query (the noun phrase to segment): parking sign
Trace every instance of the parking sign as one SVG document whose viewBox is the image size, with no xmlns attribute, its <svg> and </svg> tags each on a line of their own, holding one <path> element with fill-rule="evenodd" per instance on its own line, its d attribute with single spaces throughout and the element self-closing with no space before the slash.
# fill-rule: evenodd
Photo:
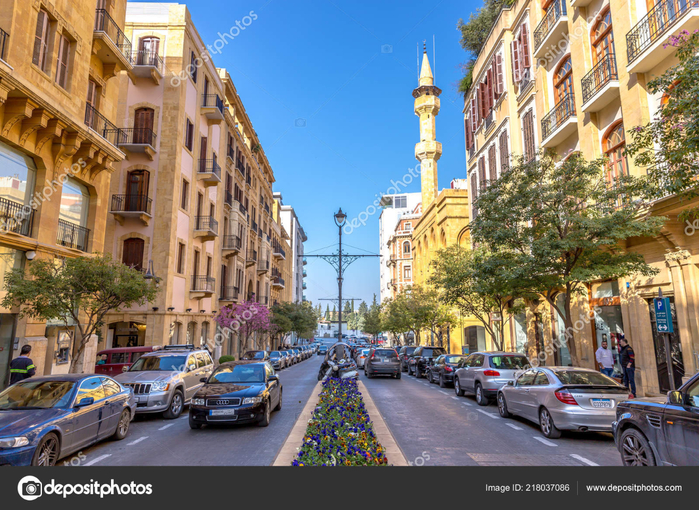
<svg viewBox="0 0 699 510">
<path fill-rule="evenodd" d="M 674 333 L 670 307 L 670 298 L 655 298 L 654 301 L 657 333 Z"/>
</svg>

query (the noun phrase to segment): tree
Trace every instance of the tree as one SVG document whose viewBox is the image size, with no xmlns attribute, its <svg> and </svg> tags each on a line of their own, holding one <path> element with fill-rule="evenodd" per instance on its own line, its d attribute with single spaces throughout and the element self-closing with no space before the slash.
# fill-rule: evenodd
<svg viewBox="0 0 699 510">
<path fill-rule="evenodd" d="M 433 288 L 418 288 L 414 298 L 421 301 L 424 315 L 424 322 L 434 338 L 436 338 L 438 346 L 444 347 L 444 335 L 447 329 L 456 325 L 456 319 L 449 307 L 444 302 L 439 292 Z"/>
<path fill-rule="evenodd" d="M 276 325 L 278 333 L 282 334 L 280 340 L 283 340 L 285 336 L 292 332 L 296 334 L 298 338 L 309 338 L 313 335 L 316 328 L 318 319 L 317 310 L 308 302 L 293 303 L 293 302 L 276 303 L 272 308 L 272 324 Z"/>
<path fill-rule="evenodd" d="M 381 311 L 376 298 L 376 294 L 374 294 L 373 302 L 367 313 L 364 318 L 364 331 L 369 334 L 375 336 L 380 334 L 382 330 L 381 315 Z"/>
<path fill-rule="evenodd" d="M 410 329 L 407 314 L 407 309 L 400 293 L 394 298 L 389 298 L 384 301 L 381 306 L 381 315 L 382 329 L 392 334 L 394 338 L 398 339 Z"/>
<path fill-rule="evenodd" d="M 223 307 L 214 319 L 218 323 L 221 328 L 225 328 L 231 332 L 236 332 L 238 336 L 238 350 L 239 354 L 245 350 L 249 349 L 249 340 L 257 333 L 265 333 L 270 332 L 274 333 L 275 329 L 271 322 L 272 312 L 266 307 L 254 301 L 248 301 L 246 302 Z M 254 349 L 258 345 L 253 345 Z"/>
<path fill-rule="evenodd" d="M 39 259 L 31 262 L 26 273 L 22 268 L 16 268 L 8 272 L 5 277 L 6 293 L 2 301 L 2 306 L 9 309 L 20 305 L 19 317 L 27 316 L 44 321 L 59 319 L 67 326 L 76 325 L 80 337 L 70 367 L 70 372 L 75 373 L 86 346 L 103 325 L 104 316 L 109 312 L 117 312 L 122 307 L 140 306 L 155 299 L 158 291 L 155 283 L 145 278 L 142 272 L 115 261 L 108 255 L 98 255 L 94 257 L 66 258 L 60 264 L 57 259 Z"/>
<path fill-rule="evenodd" d="M 621 176 L 610 186 L 606 179 L 606 162 L 602 160 L 588 162 L 577 152 L 562 161 L 556 161 L 555 155 L 546 152 L 528 163 L 521 159 L 495 182 L 490 182 L 474 203 L 478 213 L 471 225 L 471 234 L 475 244 L 496 253 L 507 253 L 514 265 L 507 278 L 519 281 L 519 285 L 541 295 L 560 316 L 572 338 L 568 344 L 573 365 L 579 364 L 571 306 L 573 296 L 585 292 L 585 283 L 593 280 L 616 279 L 633 275 L 650 276 L 658 272 L 646 263 L 641 254 L 625 251 L 626 240 L 638 237 L 652 237 L 657 235 L 666 218 L 650 216 L 647 202 L 633 198 L 646 195 L 647 186 L 644 180 L 628 176 Z M 562 292 L 565 296 L 563 310 L 556 303 L 556 296 Z"/>
<path fill-rule="evenodd" d="M 362 301 L 359 306 L 358 311 L 359 315 L 363 317 L 367 314 L 369 309 L 367 303 L 364 301 Z"/>
<path fill-rule="evenodd" d="M 291 303 L 277 303 L 272 308 L 272 313 L 271 322 L 274 331 L 273 336 L 277 337 L 281 346 L 284 342 L 284 340 L 293 330 L 293 323 L 289 316 L 287 305 Z"/>
<path fill-rule="evenodd" d="M 331 320 L 331 318 L 329 304 L 326 305 L 325 319 L 327 320 Z"/>
</svg>

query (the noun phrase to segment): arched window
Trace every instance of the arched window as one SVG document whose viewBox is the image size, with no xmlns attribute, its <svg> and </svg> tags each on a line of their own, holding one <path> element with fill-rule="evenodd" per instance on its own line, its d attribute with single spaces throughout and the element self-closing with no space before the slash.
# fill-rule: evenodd
<svg viewBox="0 0 699 510">
<path fill-rule="evenodd" d="M 599 20 L 594 26 L 591 33 L 591 37 L 593 49 L 593 64 L 597 64 L 608 56 L 614 54 L 614 48 L 611 13 L 608 7 L 605 12 L 599 16 Z"/>
<path fill-rule="evenodd" d="M 403 246 L 403 254 L 406 255 L 410 255 L 411 251 L 411 246 L 409 241 L 404 241 Z"/>
<path fill-rule="evenodd" d="M 156 64 L 159 48 L 159 43 L 160 41 L 158 37 L 150 36 L 139 39 L 139 51 L 136 65 L 140 65 L 155 66 Z"/>
<path fill-rule="evenodd" d="M 573 91 L 573 86 L 572 65 L 570 56 L 566 56 L 557 69 L 554 76 L 554 80 L 555 102 L 558 103 L 569 95 L 572 97 Z"/>
<path fill-rule="evenodd" d="M 623 122 L 619 121 L 609 129 L 603 140 L 603 148 L 605 153 L 609 159 L 608 164 L 608 182 L 613 183 L 618 177 L 628 174 L 628 165 L 624 154 L 625 146 L 625 136 Z"/>
<path fill-rule="evenodd" d="M 139 238 L 129 238 L 124 241 L 123 246 L 122 262 L 126 265 L 135 269 L 141 270 L 143 266 L 144 240 Z"/>
</svg>

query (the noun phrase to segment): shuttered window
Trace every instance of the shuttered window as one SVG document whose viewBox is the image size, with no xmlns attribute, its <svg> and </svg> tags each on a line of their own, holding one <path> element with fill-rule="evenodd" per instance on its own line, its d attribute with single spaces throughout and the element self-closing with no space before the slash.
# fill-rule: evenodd
<svg viewBox="0 0 699 510">
<path fill-rule="evenodd" d="M 184 268 L 186 253 L 186 248 L 183 243 L 179 243 L 178 247 L 177 258 L 177 268 L 176 270 L 178 274 L 184 274 Z"/>
<path fill-rule="evenodd" d="M 492 184 L 497 179 L 497 173 L 496 148 L 495 144 L 490 146 L 488 153 L 489 165 L 489 178 Z"/>
<path fill-rule="evenodd" d="M 68 38 L 63 35 L 60 36 L 58 57 L 57 61 L 56 82 L 59 86 L 65 89 L 67 84 L 70 49 L 71 44 Z"/>
<path fill-rule="evenodd" d="M 508 140 L 508 136 L 507 131 L 503 131 L 499 136 L 500 156 L 500 163 L 501 175 L 509 169 L 509 157 Z"/>
<path fill-rule="evenodd" d="M 189 182 L 183 178 L 182 182 L 181 195 L 181 207 L 184 211 L 188 209 L 189 187 Z"/>
<path fill-rule="evenodd" d="M 474 219 L 477 214 L 477 208 L 475 204 L 478 196 L 478 190 L 476 177 L 476 173 L 475 171 L 471 173 L 471 193 L 472 215 Z"/>
<path fill-rule="evenodd" d="M 124 264 L 137 270 L 141 270 L 143 266 L 144 240 L 137 238 L 129 238 L 124 241 L 123 248 L 123 256 L 122 260 Z"/>
<path fill-rule="evenodd" d="M 190 62 L 190 76 L 194 83 L 198 82 L 197 81 L 198 69 L 196 63 L 197 58 L 195 52 L 191 51 Z"/>
<path fill-rule="evenodd" d="M 486 171 L 485 158 L 481 156 L 478 163 L 478 168 L 479 176 L 478 174 L 479 184 L 480 190 L 485 190 L 486 184 Z"/>
<path fill-rule="evenodd" d="M 504 93 L 504 83 L 503 68 L 502 55 L 498 54 L 495 59 L 496 88 L 497 95 L 500 96 Z"/>
<path fill-rule="evenodd" d="M 185 140 L 185 145 L 188 150 L 191 151 L 193 150 L 193 145 L 194 127 L 193 123 L 188 119 L 186 119 Z"/>
<path fill-rule="evenodd" d="M 48 50 L 49 30 L 49 20 L 48 15 L 44 10 L 40 10 L 38 16 L 35 37 L 33 56 L 33 63 L 39 67 L 40 69 L 45 71 L 46 62 L 46 58 Z"/>
<path fill-rule="evenodd" d="M 523 118 L 524 151 L 525 161 L 530 161 L 534 158 L 536 151 L 534 136 L 534 127 L 533 112 L 530 108 L 525 114 Z"/>
</svg>

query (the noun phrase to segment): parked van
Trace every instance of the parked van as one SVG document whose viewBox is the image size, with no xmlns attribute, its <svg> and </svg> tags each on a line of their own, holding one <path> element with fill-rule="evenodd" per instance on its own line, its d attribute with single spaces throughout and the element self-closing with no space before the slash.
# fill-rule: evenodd
<svg viewBox="0 0 699 510">
<path fill-rule="evenodd" d="M 124 367 L 128 368 L 144 354 L 154 351 L 152 346 L 137 346 L 135 347 L 122 347 L 103 350 L 97 353 L 97 359 L 95 367 L 95 373 L 107 375 L 113 377 L 123 372 Z"/>
</svg>

